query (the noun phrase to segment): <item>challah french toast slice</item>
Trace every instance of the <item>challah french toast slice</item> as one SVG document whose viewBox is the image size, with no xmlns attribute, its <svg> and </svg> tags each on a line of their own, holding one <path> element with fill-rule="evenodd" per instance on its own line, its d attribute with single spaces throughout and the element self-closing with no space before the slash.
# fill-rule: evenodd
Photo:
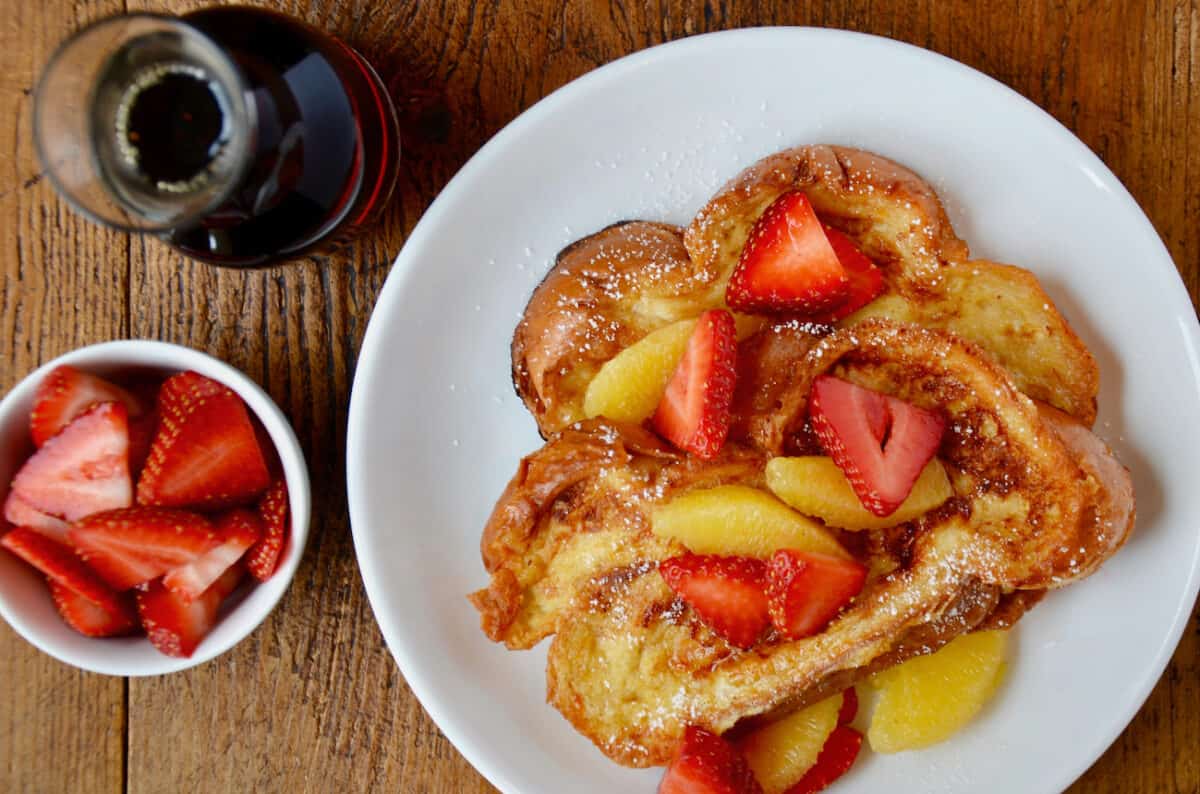
<svg viewBox="0 0 1200 794">
<path fill-rule="evenodd" d="M 938 453 L 952 475 L 954 498 L 899 533 L 877 532 L 864 554 L 895 557 L 891 571 L 874 577 L 847 609 L 819 634 L 790 642 L 771 635 L 750 650 L 736 648 L 710 630 L 663 582 L 656 565 L 682 548 L 649 532 L 646 511 L 686 489 L 736 481 L 759 488 L 768 451 L 730 443 L 711 464 L 678 455 L 641 428 L 596 421 L 564 432 L 526 460 L 493 513 L 483 545 L 492 583 L 473 597 L 490 637 L 524 648 L 553 632 L 547 672 L 549 700 L 614 761 L 638 767 L 667 762 L 687 724 L 723 733 L 742 721 L 800 705 L 915 653 L 925 652 L 1003 611 L 1019 613 L 1025 599 L 1002 594 L 1063 585 L 1088 573 L 1121 546 L 1132 524 L 1133 507 L 1128 475 L 1086 428 L 1057 411 L 1041 411 L 991 358 L 974 345 L 946 332 L 874 320 L 827 336 L 796 361 L 790 390 L 806 394 L 815 377 L 828 372 L 946 414 L 948 431 Z M 787 424 L 802 424 L 806 408 L 800 399 Z"/>
<path fill-rule="evenodd" d="M 487 524 L 482 546 L 491 584 L 472 596 L 489 638 L 523 649 L 554 633 L 547 672 L 549 700 L 583 733 L 620 763 L 642 767 L 667 761 L 687 724 L 733 732 L 832 694 L 863 677 L 978 628 L 1011 626 L 1045 591 L 1087 574 L 1120 547 L 1133 523 L 1133 496 L 1127 473 L 1086 426 L 1095 421 L 1095 362 L 1029 272 L 969 258 L 932 189 L 912 172 L 873 154 L 817 145 L 782 152 L 753 165 L 719 192 L 687 229 L 639 221 L 614 225 L 566 249 L 529 304 L 512 342 L 514 384 L 550 442 L 523 462 Z M 732 484 L 763 490 L 763 466 L 775 455 L 820 452 L 806 418 L 813 379 L 827 372 L 923 407 L 938 406 L 951 420 L 939 454 L 952 477 L 954 498 L 920 519 L 891 529 L 838 535 L 871 572 L 865 591 L 820 635 L 789 642 L 772 633 L 749 651 L 730 645 L 664 583 L 657 564 L 686 550 L 682 544 L 651 532 L 653 508 L 692 490 Z M 603 419 L 586 420 L 589 388 L 605 363 L 669 325 L 725 304 L 726 289 L 751 229 L 776 198 L 802 190 L 823 223 L 848 235 L 882 269 L 883 293 L 833 328 L 783 316 L 738 324 L 737 383 L 728 442 L 715 460 L 704 462 L 678 451 L 642 427 Z"/>
<path fill-rule="evenodd" d="M 685 247 L 698 269 L 729 277 L 754 224 L 766 207 L 786 191 L 802 190 L 823 222 L 849 236 L 883 270 L 884 294 L 840 324 L 849 326 L 869 317 L 886 317 L 927 327 L 948 329 L 981 346 L 1006 368 L 1019 388 L 1030 396 L 1060 408 L 1090 426 L 1095 420 L 1098 371 L 1093 358 L 1031 273 L 1017 267 L 969 258 L 967 245 L 957 237 L 934 190 L 911 170 L 876 154 L 839 146 L 814 145 L 789 149 L 757 161 L 728 183 L 700 210 L 684 234 Z"/>
<path fill-rule="evenodd" d="M 751 228 L 766 207 L 787 190 L 799 190 L 809 197 L 821 221 L 846 233 L 883 271 L 884 293 L 839 324 L 848 326 L 873 315 L 954 331 L 981 346 L 1004 365 L 1023 392 L 1062 409 L 1089 425 L 1094 421 L 1098 378 L 1094 360 L 1030 272 L 1018 268 L 969 258 L 967 246 L 955 234 L 934 190 L 916 174 L 878 155 L 842 147 L 810 146 L 784 151 L 757 162 L 721 189 L 685 229 L 638 220 L 616 224 L 568 246 L 533 295 L 514 333 L 511 354 L 514 386 L 546 436 L 586 417 L 583 397 L 592 378 L 604 363 L 654 330 L 725 303 L 725 289 Z"/>
</svg>

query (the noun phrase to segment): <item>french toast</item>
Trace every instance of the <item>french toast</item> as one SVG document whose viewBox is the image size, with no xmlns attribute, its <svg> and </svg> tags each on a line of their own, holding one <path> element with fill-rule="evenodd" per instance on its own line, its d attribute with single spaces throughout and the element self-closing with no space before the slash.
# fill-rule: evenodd
<svg viewBox="0 0 1200 794">
<path fill-rule="evenodd" d="M 602 363 L 657 328 L 723 304 L 725 288 L 753 224 L 767 206 L 786 190 L 801 190 L 809 197 L 822 220 L 854 240 L 883 271 L 885 290 L 872 303 L 839 323 L 844 327 L 874 316 L 954 331 L 995 356 L 1023 391 L 1091 425 L 1095 419 L 1098 371 L 1093 358 L 1031 273 L 1018 267 L 969 258 L 968 246 L 957 237 L 934 190 L 915 173 L 878 155 L 834 146 L 807 146 L 780 152 L 754 164 L 721 188 L 686 229 L 641 220 L 618 223 L 568 246 L 533 294 L 512 338 L 513 383 L 545 436 L 585 417 L 582 393 Z"/>
<path fill-rule="evenodd" d="M 686 229 L 641 220 L 616 224 L 566 248 L 533 296 L 513 335 L 513 383 L 548 443 L 522 461 L 484 528 L 481 550 L 491 583 L 471 596 L 489 639 L 523 650 L 552 635 L 547 668 L 548 700 L 579 730 L 618 763 L 636 767 L 667 764 L 689 725 L 731 735 L 839 691 L 872 673 L 936 649 L 969 630 L 1011 627 L 1044 593 L 1090 574 L 1122 545 L 1134 525 L 1134 497 L 1128 473 L 1089 428 L 1095 419 L 1098 376 L 1093 358 L 1028 270 L 970 258 L 932 188 L 911 171 L 876 155 L 827 145 L 784 151 L 754 164 L 720 190 Z M 828 531 L 870 571 L 864 589 L 821 632 L 792 640 L 773 628 L 752 648 L 737 647 L 711 628 L 659 576 L 658 563 L 688 551 L 679 541 L 652 532 L 654 508 L 689 492 L 733 484 L 766 491 L 764 469 L 773 456 L 820 454 L 809 405 L 814 382 L 826 374 L 938 413 L 947 421 L 936 455 L 950 475 L 951 499 L 917 519 L 882 531 Z M 640 424 L 586 416 L 585 393 L 604 364 L 657 329 L 725 305 L 726 288 L 755 222 L 778 197 L 802 190 L 823 223 L 844 233 L 881 268 L 884 287 L 871 303 L 830 325 L 784 315 L 742 322 L 727 441 L 711 461 L 684 453 Z"/>
</svg>

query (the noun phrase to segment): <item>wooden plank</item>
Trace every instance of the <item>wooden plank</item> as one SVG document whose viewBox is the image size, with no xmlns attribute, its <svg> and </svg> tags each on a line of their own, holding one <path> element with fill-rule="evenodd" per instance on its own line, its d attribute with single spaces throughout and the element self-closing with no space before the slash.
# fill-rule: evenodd
<svg viewBox="0 0 1200 794">
<path fill-rule="evenodd" d="M 124 237 L 97 228 L 69 210 L 40 176 L 31 141 L 32 90 L 37 74 L 59 40 L 80 23 L 121 9 L 121 2 L 76 3 L 65 0 L 7 4 L 0 25 L 0 96 L 5 98 L 6 112 L 0 116 L 0 362 L 0 390 L 6 391 L 38 364 L 75 347 L 124 335 L 127 262 Z M 0 789 L 9 792 L 77 791 L 110 794 L 123 790 L 125 694 L 123 679 L 84 673 L 42 654 L 5 625 L 0 625 L 0 680 L 6 682 L 0 702 Z"/>
<path fill-rule="evenodd" d="M 437 730 L 412 697 L 385 648 L 366 601 L 353 556 L 344 491 L 345 422 L 354 360 L 375 296 L 406 233 L 439 188 L 480 141 L 476 137 L 439 148 L 435 157 L 420 156 L 418 136 L 405 136 L 406 160 L 401 197 L 371 236 L 280 268 L 251 272 L 222 271 L 189 262 L 155 240 L 137 240 L 132 247 L 131 322 L 134 335 L 170 340 L 206 350 L 241 368 L 265 386 L 292 421 L 305 448 L 314 487 L 314 514 L 307 555 L 286 597 L 262 627 L 232 652 L 200 668 L 165 678 L 130 681 L 128 791 L 234 790 L 471 792 L 489 790 Z M 317 4 L 315 8 L 283 7 L 345 36 L 372 55 L 439 63 L 432 48 L 442 40 L 429 27 L 438 15 L 423 4 L 385 9 L 365 2 Z M 430 31 L 415 51 L 395 43 L 399 18 L 416 16 L 409 29 Z M 175 11 L 196 6 L 176 3 Z"/>
<path fill-rule="evenodd" d="M 352 245 L 281 268 L 251 273 L 218 271 L 186 261 L 152 239 L 131 242 L 129 280 L 99 263 L 125 260 L 125 238 L 98 231 L 62 209 L 44 185 L 22 186 L 34 173 L 27 134 L 28 98 L 0 126 L 0 200 L 4 293 L 0 301 L 0 353 L 13 363 L 4 386 L 43 359 L 85 342 L 125 333 L 185 343 L 221 356 L 263 383 L 293 420 L 308 456 L 315 486 L 312 540 L 297 579 L 278 609 L 250 639 L 222 658 L 182 675 L 129 682 L 128 791 L 232 790 L 376 790 L 462 792 L 491 790 L 436 730 L 403 683 L 375 627 L 354 564 L 342 485 L 347 394 L 366 319 L 396 250 L 430 200 L 471 153 L 508 120 L 560 84 L 628 52 L 693 33 L 752 24 L 819 24 L 875 32 L 930 47 L 983 70 L 1014 87 L 1074 129 L 1124 180 L 1165 238 L 1195 301 L 1200 283 L 1200 155 L 1194 148 L 1200 116 L 1200 3 L 1094 4 L 1011 1 L 994 4 L 915 2 L 621 3 L 479 3 L 347 0 L 294 1 L 280 6 L 342 35 L 366 52 L 405 97 L 405 157 L 399 197 L 379 228 Z M 0 676 L 23 685 L 0 703 L 0 776 L 5 791 L 112 790 L 120 785 L 121 682 L 75 673 L 32 650 L 5 629 L 0 631 Z M 1082 791 L 1192 791 L 1200 787 L 1200 620 L 1195 617 L 1169 671 L 1127 733 L 1075 789 Z M 21 0 L 5 24 L 0 90 L 15 98 L 66 26 L 77 6 Z M 130 294 L 128 327 L 123 325 L 126 288 Z M 99 5 L 88 5 L 78 13 L 94 17 Z M 200 5 L 173 1 L 175 11 Z"/>
<path fill-rule="evenodd" d="M 610 9 L 527 3 L 520 9 L 455 5 L 405 4 L 370 10 L 334 3 L 306 9 L 314 21 L 343 32 L 379 62 L 408 65 L 407 84 L 443 84 L 457 115 L 447 141 L 406 138 L 405 180 L 400 212 L 385 225 L 382 238 L 395 241 L 468 153 L 511 117 L 553 88 L 623 53 L 680 35 L 755 22 L 830 24 L 882 33 L 937 49 L 993 73 L 1076 127 L 1119 170 L 1133 144 L 1106 133 L 1125 90 L 1112 70 L 1091 76 L 1087 84 L 1071 83 L 1084 63 L 1104 59 L 1114 31 L 1131 22 L 1133 7 L 1129 3 L 1105 26 L 1094 28 L 1097 13 L 1081 7 L 1062 18 L 1043 5 L 1033 7 L 1031 37 L 1009 20 L 1031 18 L 1017 2 L 988 13 L 967 3 L 942 11 L 921 3 L 915 9 L 849 4 L 753 17 L 697 4 L 671 4 L 664 10 L 638 5 Z M 324 494 L 332 502 L 319 512 L 320 537 L 288 598 L 257 638 L 226 659 L 196 671 L 197 682 L 176 685 L 175 679 L 135 684 L 133 713 L 164 697 L 183 704 L 181 721 L 224 713 L 266 712 L 247 728 L 209 727 L 194 747 L 219 747 L 229 755 L 213 782 L 235 784 L 240 770 L 252 769 L 259 781 L 288 779 L 306 791 L 312 781 L 342 780 L 360 786 L 439 791 L 487 788 L 446 745 L 399 682 L 376 633 L 354 623 L 369 619 L 348 556 L 341 494 Z M 202 341 L 231 356 L 265 382 L 301 427 L 312 428 L 304 440 L 313 461 L 340 457 L 340 437 L 331 441 L 325 422 L 333 417 L 340 428 L 345 416 L 328 408 L 343 392 L 363 320 L 395 244 L 364 242 L 355 250 L 306 263 L 261 282 L 254 276 L 202 273 L 161 251 L 145 256 L 146 270 L 159 274 L 150 294 L 167 302 L 134 300 L 134 306 L 165 305 L 160 321 L 134 325 L 195 344 Z M 131 789 L 158 788 L 135 774 L 139 749 L 159 758 L 157 768 L 214 772 L 197 751 L 166 765 L 148 741 L 162 722 L 134 723 L 132 748 Z M 1129 769 L 1169 770 L 1163 759 L 1132 756 L 1125 740 L 1102 762 L 1118 769 L 1096 773 L 1127 782 Z M 196 310 L 183 293 L 203 291 L 171 287 L 171 278 L 217 290 L 217 309 L 204 320 L 179 320 L 181 310 Z M 302 372 L 281 363 L 286 355 L 303 367 L 322 364 L 325 351 L 335 385 L 326 396 L 305 393 Z M 273 682 L 268 695 L 221 687 L 218 683 L 248 666 Z M 287 753 L 272 758 L 268 746 L 313 748 L 306 763 Z M 1073 48 L 1060 47 L 1077 25 L 1092 35 Z M 238 340 L 253 339 L 257 328 L 263 350 L 241 349 Z M 378 692 L 393 692 L 391 709 L 380 709 Z M 1153 772 L 1141 790 L 1156 790 L 1163 779 Z M 1157 222 L 1171 224 L 1182 219 L 1167 208 Z M 1181 224 L 1182 249 L 1196 245 Z M 1139 80 L 1137 68 L 1120 72 L 1129 80 Z M 1088 96 L 1089 107 L 1081 114 L 1078 96 Z M 1157 692 L 1147 711 L 1163 708 Z M 295 642 L 305 632 L 322 639 Z M 175 782 L 196 780 L 179 771 Z"/>
</svg>

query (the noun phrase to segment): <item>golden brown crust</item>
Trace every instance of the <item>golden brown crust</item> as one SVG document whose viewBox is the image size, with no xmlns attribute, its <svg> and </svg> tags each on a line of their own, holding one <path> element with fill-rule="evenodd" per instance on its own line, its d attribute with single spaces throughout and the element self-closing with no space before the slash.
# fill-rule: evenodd
<svg viewBox="0 0 1200 794">
<path fill-rule="evenodd" d="M 842 147 L 806 146 L 774 154 L 746 169 L 703 207 L 686 231 L 666 224 L 637 221 L 619 223 L 580 240 L 560 253 L 554 267 L 532 296 L 512 339 L 513 384 L 545 436 L 584 418 L 583 401 L 588 384 L 605 362 L 655 329 L 724 304 L 724 289 L 750 229 L 767 204 L 786 190 L 803 189 L 825 222 L 842 229 L 884 269 L 885 293 L 841 324 L 848 325 L 875 316 L 953 331 L 982 346 L 1010 371 L 1018 387 L 1034 398 L 1051 403 L 1089 425 L 1094 421 L 1099 377 L 1094 360 L 1032 274 L 1017 267 L 967 259 L 967 246 L 957 237 L 933 189 L 915 173 L 879 155 Z M 772 428 L 741 426 L 734 430 L 778 444 Z"/>
<path fill-rule="evenodd" d="M 516 390 L 546 436 L 584 418 L 582 403 L 587 384 L 604 362 L 658 327 L 676 320 L 696 316 L 704 309 L 716 275 L 694 265 L 682 244 L 682 229 L 667 224 L 633 221 L 615 224 L 574 243 L 559 254 L 554 267 L 535 290 L 514 333 L 511 347 L 513 380 Z"/>
<path fill-rule="evenodd" d="M 1050 589 L 1088 575 L 1123 544 L 1134 524 L 1134 502 L 1129 474 L 1091 432 L 1098 381 L 1094 360 L 1031 274 L 1016 267 L 969 260 L 932 188 L 911 171 L 876 155 L 826 145 L 784 151 L 754 164 L 722 189 L 683 233 L 669 225 L 633 222 L 608 228 L 567 249 L 532 298 L 512 342 L 514 384 L 550 441 L 522 462 L 485 528 L 481 551 L 492 582 L 473 596 L 486 635 L 513 648 L 528 648 L 550 634 L 546 695 L 571 723 L 614 760 L 632 767 L 666 763 L 689 723 L 719 732 L 816 701 L 879 669 L 933 650 L 967 630 L 1011 626 Z M 771 635 L 749 652 L 734 648 L 714 633 L 664 585 L 656 564 L 684 548 L 650 533 L 649 509 L 687 489 L 734 482 L 763 488 L 762 468 L 770 456 L 813 449 L 806 404 L 814 378 L 828 372 L 944 414 L 949 428 L 938 455 L 947 466 L 956 495 L 945 505 L 913 523 L 886 531 L 855 533 L 853 550 L 872 570 L 863 593 L 820 635 L 789 643 Z M 885 271 L 885 293 L 835 330 L 779 319 L 739 344 L 738 379 L 729 442 L 717 461 L 706 463 L 673 451 L 643 428 L 594 419 L 578 425 L 587 383 L 604 362 L 654 329 L 723 303 L 724 287 L 755 219 L 774 198 L 790 189 L 805 190 L 823 220 L 850 235 Z"/>
<path fill-rule="evenodd" d="M 796 365 L 792 388 L 806 394 L 814 377 L 828 371 L 947 414 L 949 429 L 940 453 L 951 472 L 956 498 L 910 527 L 887 573 L 874 574 L 857 600 L 821 634 L 791 643 L 769 638 L 751 651 L 738 651 L 712 632 L 674 596 L 656 572 L 657 562 L 682 550 L 649 532 L 648 508 L 686 489 L 736 481 L 760 488 L 766 453 L 730 444 L 714 464 L 665 455 L 653 443 L 640 452 L 626 439 L 646 436 L 640 428 L 599 423 L 571 431 L 548 444 L 547 461 L 573 457 L 612 461 L 564 488 L 535 512 L 498 505 L 496 515 L 522 516 L 518 527 L 498 534 L 524 539 L 524 543 L 502 543 L 506 560 L 495 569 L 486 605 L 510 590 L 509 574 L 523 582 L 519 607 L 495 610 L 496 623 L 518 614 L 496 638 L 521 648 L 553 632 L 547 667 L 547 697 L 574 726 L 617 762 L 638 767 L 667 762 L 686 724 L 698 724 L 723 733 L 745 718 L 806 703 L 870 672 L 931 649 L 995 616 L 994 625 L 1008 625 L 1037 600 L 1013 592 L 1060 586 L 1091 571 L 1116 548 L 1111 537 L 1092 542 L 1110 508 L 1125 498 L 1107 473 L 1107 451 L 1089 468 L 1078 461 L 1077 445 L 1067 444 L 991 358 L 952 334 L 874 320 L 821 339 Z M 1089 432 L 1071 419 L 1072 432 Z M 593 444 L 596 453 L 578 451 Z"/>
<path fill-rule="evenodd" d="M 485 526 L 481 550 L 485 566 L 492 577 L 487 587 L 468 596 L 481 614 L 481 627 L 489 638 L 514 649 L 529 648 L 553 632 L 583 582 L 604 572 L 680 552 L 679 546 L 649 535 L 648 509 L 666 496 L 691 487 L 709 487 L 734 482 L 762 485 L 762 457 L 731 444 L 713 461 L 703 462 L 676 452 L 642 427 L 596 419 L 576 424 L 553 436 L 542 448 L 523 459 Z"/>
<path fill-rule="evenodd" d="M 941 269 L 934 279 L 893 284 L 884 294 L 842 322 L 845 327 L 876 317 L 951 331 L 986 349 L 1009 373 L 1018 387 L 1032 398 L 1052 404 L 1090 427 L 1095 421 L 1100 374 L 1091 353 L 1056 308 L 1033 274 L 1017 267 L 981 260 L 953 263 Z"/>
<path fill-rule="evenodd" d="M 1039 415 L 1071 452 L 1083 470 L 1101 485 L 1099 496 L 1094 506 L 1091 518 L 1094 524 L 1092 531 L 1081 534 L 1079 547 L 1071 552 L 1079 561 L 1079 576 L 1090 574 L 1124 545 L 1132 532 L 1136 517 L 1136 504 L 1131 475 L 1128 469 L 1120 463 L 1107 445 L 1086 427 L 1072 417 L 1048 405 L 1038 404 Z"/>
</svg>

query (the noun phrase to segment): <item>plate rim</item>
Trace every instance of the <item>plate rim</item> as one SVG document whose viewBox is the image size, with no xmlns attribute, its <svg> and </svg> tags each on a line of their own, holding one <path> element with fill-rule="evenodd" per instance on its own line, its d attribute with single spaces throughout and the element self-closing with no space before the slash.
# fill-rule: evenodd
<svg viewBox="0 0 1200 794">
<path fill-rule="evenodd" d="M 1049 131 L 1078 153 L 1097 184 L 1115 195 L 1126 212 L 1140 219 L 1148 240 L 1171 266 L 1175 286 L 1169 298 L 1181 320 L 1181 331 L 1194 349 L 1200 350 L 1200 323 L 1174 260 L 1153 223 L 1126 187 L 1105 164 L 1078 136 L 1036 103 L 990 75 L 932 50 L 880 35 L 840 29 L 805 26 L 758 26 L 697 34 L 645 48 L 603 64 L 555 89 L 512 119 L 483 144 L 450 179 L 427 208 L 397 254 L 372 309 L 356 363 L 349 404 L 346 446 L 347 502 L 355 553 L 372 612 L 389 652 L 419 703 L 454 747 L 480 774 L 504 793 L 520 790 L 502 766 L 495 764 L 459 730 L 458 724 L 446 715 L 437 687 L 416 672 L 414 656 L 400 637 L 399 622 L 382 614 L 386 575 L 363 549 L 369 543 L 360 450 L 370 440 L 361 403 L 385 346 L 376 313 L 381 307 L 394 304 L 417 267 L 416 256 L 407 254 L 422 247 L 464 183 L 493 159 L 494 155 L 578 93 L 589 91 L 593 84 L 615 80 L 657 61 L 687 57 L 692 50 L 707 50 L 715 40 L 725 43 L 769 37 L 811 36 L 837 38 L 933 63 L 979 84 L 983 89 L 1000 92 L 1030 109 Z M 1200 590 L 1200 543 L 1196 544 L 1189 575 L 1170 626 L 1148 669 L 1155 673 L 1141 681 L 1102 744 L 1088 754 L 1083 765 L 1063 769 L 1051 782 L 1051 790 L 1062 790 L 1081 777 L 1108 750 L 1136 716 L 1163 675 L 1181 639 Z M 1199 386 L 1200 376 L 1197 362 L 1191 362 Z"/>
</svg>

